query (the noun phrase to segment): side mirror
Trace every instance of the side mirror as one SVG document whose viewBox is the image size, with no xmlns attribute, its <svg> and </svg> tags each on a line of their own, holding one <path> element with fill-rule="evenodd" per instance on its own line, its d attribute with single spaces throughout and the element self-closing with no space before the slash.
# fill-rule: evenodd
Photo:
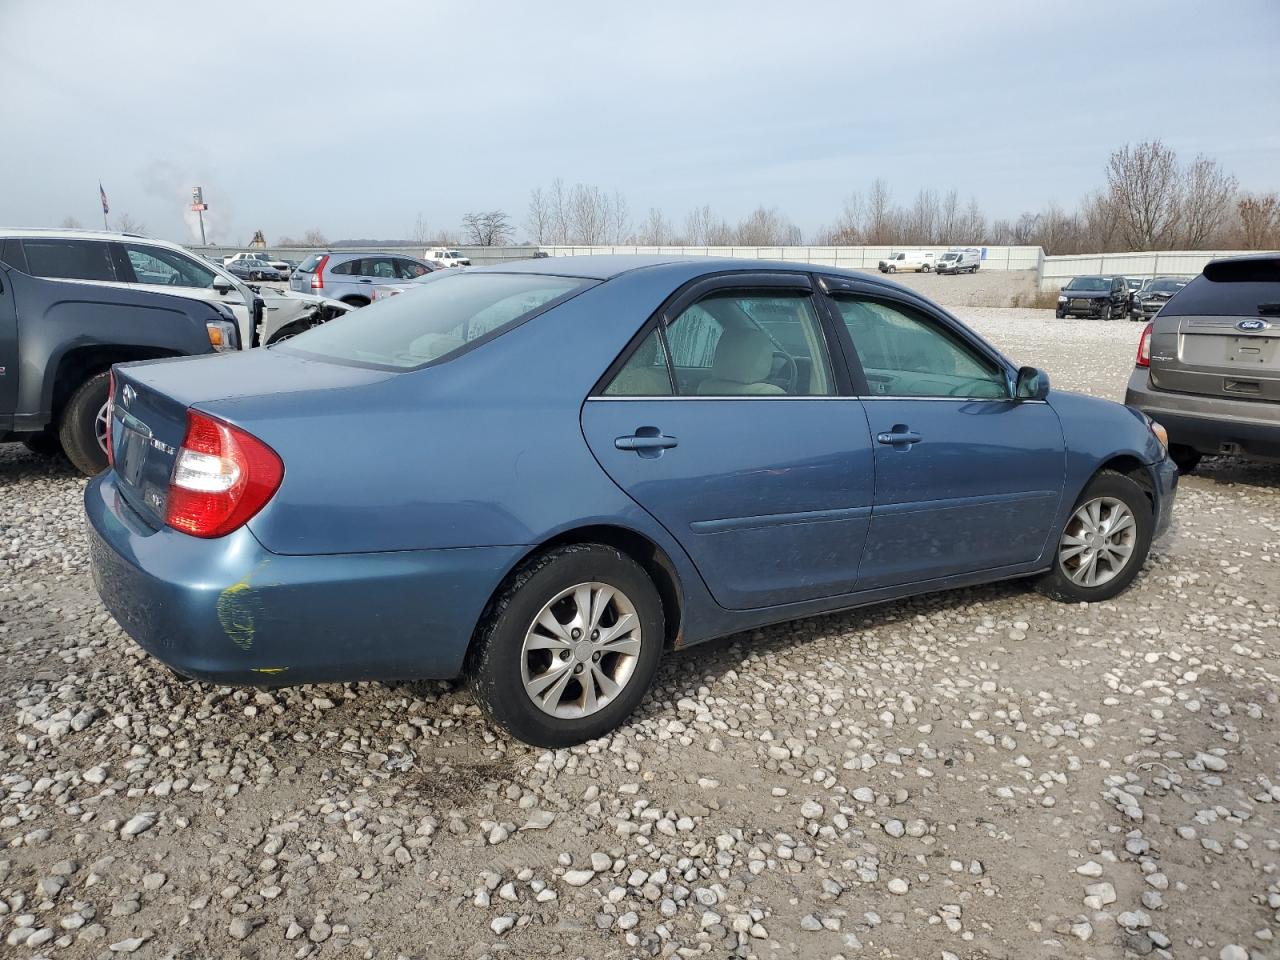
<svg viewBox="0 0 1280 960">
<path fill-rule="evenodd" d="M 220 275 L 215 275 L 212 285 L 212 288 L 221 295 L 225 295 L 231 292 L 234 288 L 232 284 L 224 277 Z"/>
<path fill-rule="evenodd" d="M 1018 400 L 1043 400 L 1047 398 L 1050 385 L 1048 375 L 1043 371 L 1035 367 L 1025 366 L 1018 370 L 1015 387 L 1014 398 Z"/>
</svg>

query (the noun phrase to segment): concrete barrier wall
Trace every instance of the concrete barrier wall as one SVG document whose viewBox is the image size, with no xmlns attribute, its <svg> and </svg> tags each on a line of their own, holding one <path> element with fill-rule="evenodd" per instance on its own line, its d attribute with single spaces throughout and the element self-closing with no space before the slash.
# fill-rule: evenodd
<svg viewBox="0 0 1280 960">
<path fill-rule="evenodd" d="M 685 256 L 702 256 L 792 261 L 860 270 L 875 270 L 880 260 L 885 258 L 896 249 L 922 249 L 942 253 L 948 251 L 948 246 L 784 246 L 768 247 L 746 246 L 655 246 L 633 245 L 577 246 L 544 245 L 541 249 L 552 256 L 611 254 L 647 254 Z M 984 254 L 980 268 L 987 270 L 1038 270 L 1043 256 L 1041 248 L 1028 246 L 993 246 L 980 248 Z"/>
</svg>

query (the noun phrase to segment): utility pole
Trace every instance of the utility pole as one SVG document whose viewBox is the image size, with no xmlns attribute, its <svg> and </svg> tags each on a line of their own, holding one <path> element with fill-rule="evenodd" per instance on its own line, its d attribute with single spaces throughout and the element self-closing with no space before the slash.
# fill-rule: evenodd
<svg viewBox="0 0 1280 960">
<path fill-rule="evenodd" d="M 196 185 L 193 190 L 191 209 L 197 212 L 199 220 L 201 239 L 201 246 L 207 245 L 203 220 L 203 212 L 208 209 L 208 205 L 203 201 L 202 188 Z"/>
</svg>

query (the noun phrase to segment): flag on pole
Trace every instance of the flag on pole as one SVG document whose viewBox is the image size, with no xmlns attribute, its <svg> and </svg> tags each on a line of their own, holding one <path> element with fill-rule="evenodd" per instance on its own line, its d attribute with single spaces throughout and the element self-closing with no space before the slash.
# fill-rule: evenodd
<svg viewBox="0 0 1280 960">
<path fill-rule="evenodd" d="M 105 217 L 109 212 L 109 208 L 107 196 L 100 181 L 99 190 L 100 188 L 100 196 L 103 213 Z"/>
</svg>

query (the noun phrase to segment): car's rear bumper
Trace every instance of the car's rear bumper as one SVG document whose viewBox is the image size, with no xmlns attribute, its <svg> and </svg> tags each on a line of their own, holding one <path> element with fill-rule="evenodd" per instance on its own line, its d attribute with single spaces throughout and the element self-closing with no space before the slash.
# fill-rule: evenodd
<svg viewBox="0 0 1280 960">
<path fill-rule="evenodd" d="M 1125 402 L 1165 425 L 1171 442 L 1192 448 L 1204 454 L 1228 453 L 1263 459 L 1280 459 L 1280 404 L 1231 398 L 1166 392 L 1152 389 L 1149 384 L 1148 369 L 1135 367 L 1127 388 Z"/>
<path fill-rule="evenodd" d="M 456 677 L 461 672 L 471 634 L 490 595 L 525 547 L 495 547 L 289 557 L 268 552 L 245 527 L 216 540 L 195 538 L 167 528 L 153 529 L 121 498 L 110 470 L 89 483 L 85 496 L 93 577 L 106 608 L 144 650 L 186 676 L 233 685 Z"/>
</svg>

